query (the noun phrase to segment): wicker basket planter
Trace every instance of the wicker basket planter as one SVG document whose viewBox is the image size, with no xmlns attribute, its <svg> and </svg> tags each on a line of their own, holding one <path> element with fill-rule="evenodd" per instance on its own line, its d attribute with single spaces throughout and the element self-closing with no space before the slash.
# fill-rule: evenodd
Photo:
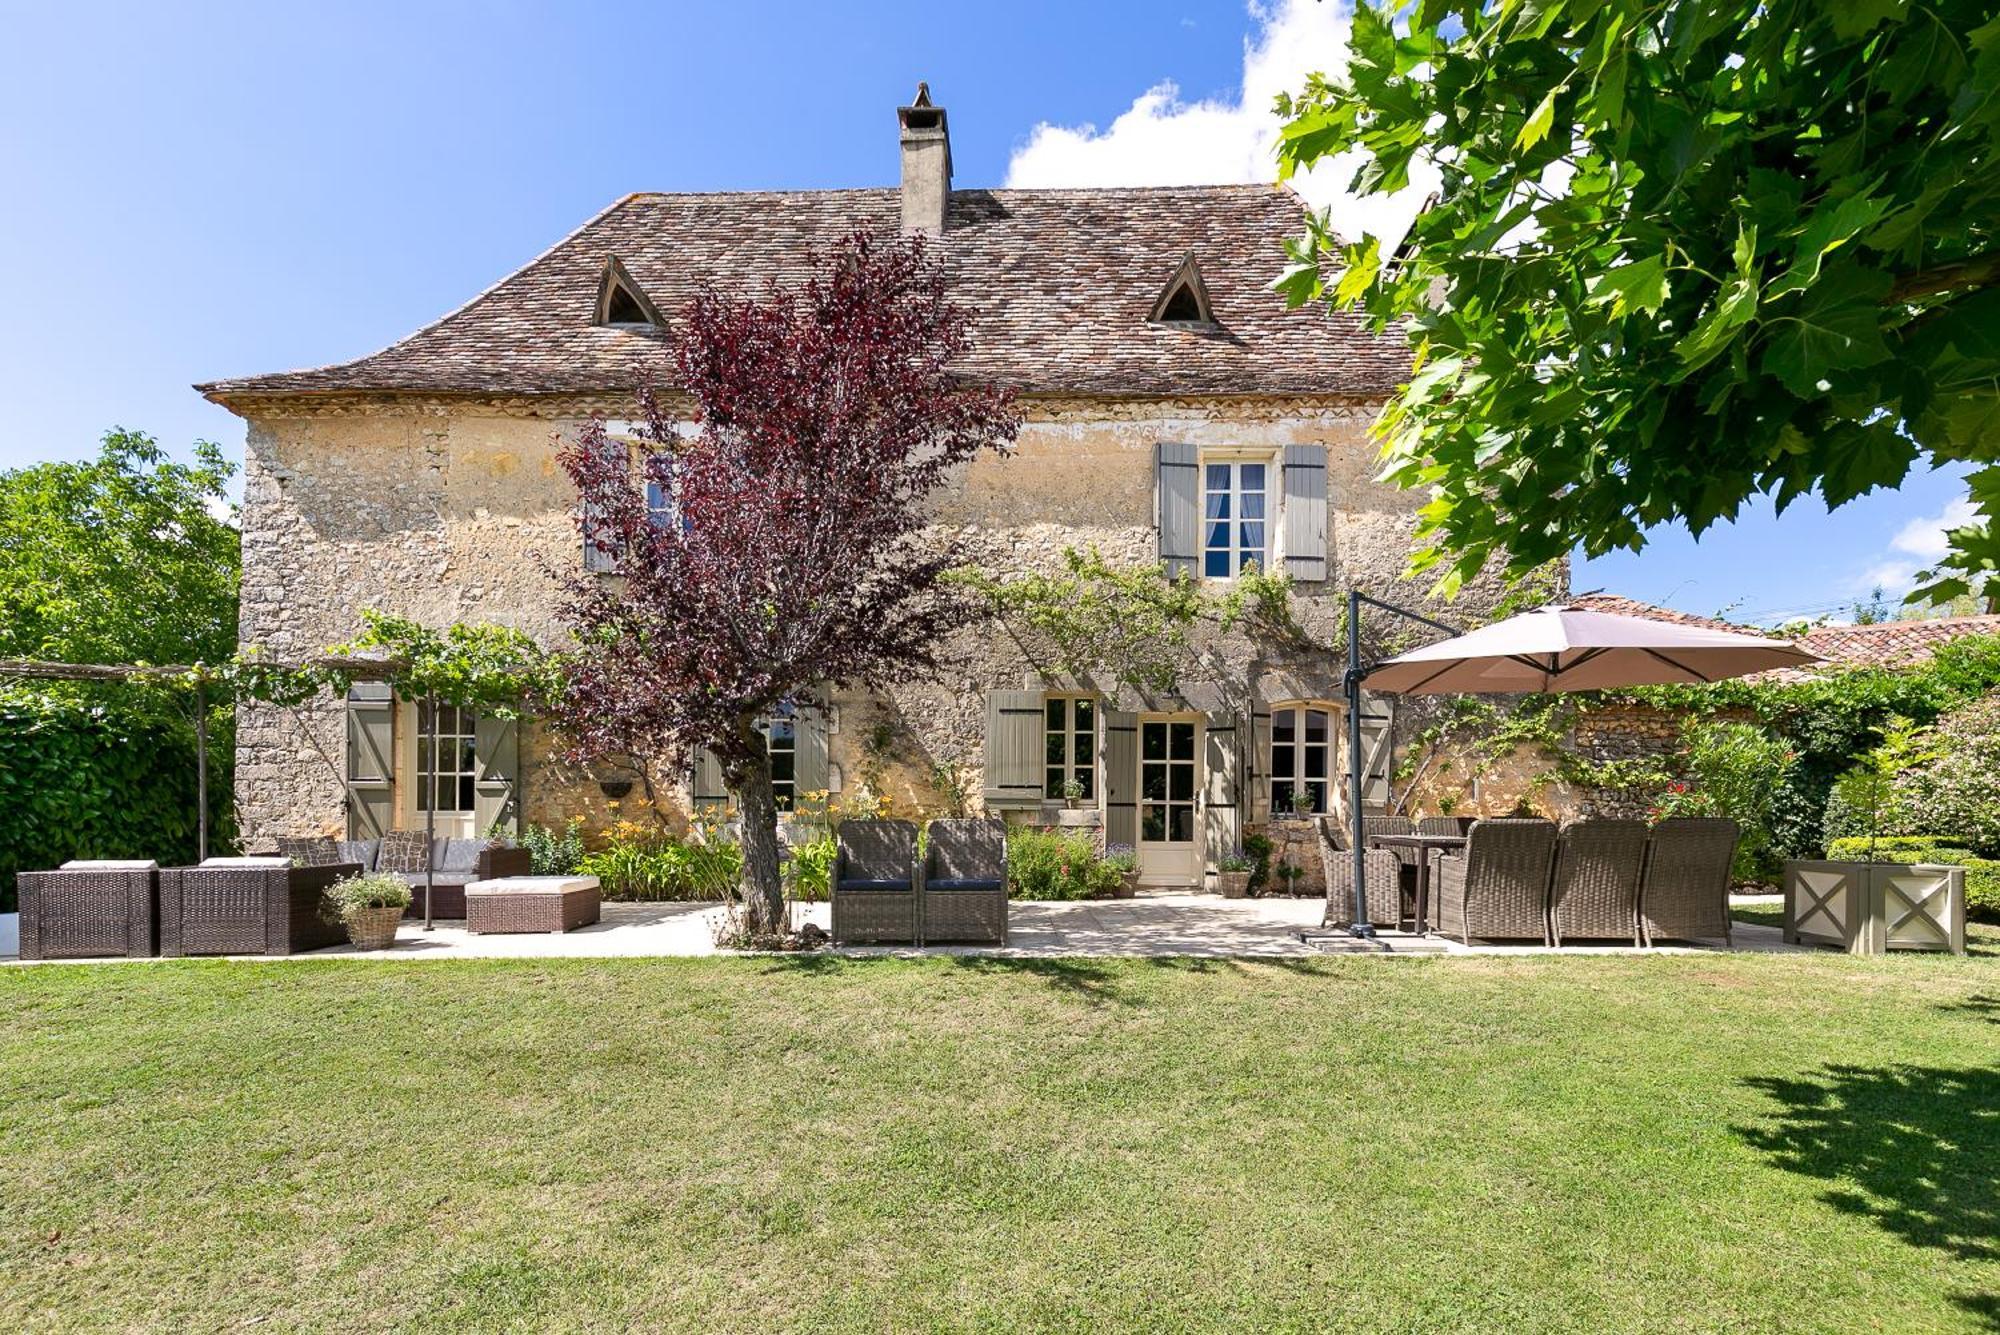
<svg viewBox="0 0 2000 1335">
<path fill-rule="evenodd" d="M 1225 899 L 1241 899 L 1247 897 L 1251 873 L 1247 871 L 1217 871 L 1216 876 L 1217 886 L 1220 893 Z"/>
<path fill-rule="evenodd" d="M 357 950 L 383 950 L 393 946 L 405 910 L 397 904 L 356 910 L 344 923 L 350 941 Z"/>
<path fill-rule="evenodd" d="M 1929 950 L 1965 954 L 1964 868 L 1958 866 L 1834 861 L 1788 861 L 1784 868 L 1784 939 L 1789 942 L 1836 946 L 1856 955 L 1879 955 L 1891 950 Z"/>
</svg>

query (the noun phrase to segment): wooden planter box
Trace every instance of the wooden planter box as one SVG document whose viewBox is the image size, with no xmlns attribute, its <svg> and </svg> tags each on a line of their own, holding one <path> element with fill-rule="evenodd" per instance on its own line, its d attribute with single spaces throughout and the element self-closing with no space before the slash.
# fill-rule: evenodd
<svg viewBox="0 0 2000 1335">
<path fill-rule="evenodd" d="M 1855 955 L 1879 955 L 1891 950 L 1928 950 L 1966 953 L 1964 868 L 1944 865 L 1820 861 L 1788 861 L 1784 873 L 1784 938 L 1787 942 L 1837 946 Z"/>
</svg>

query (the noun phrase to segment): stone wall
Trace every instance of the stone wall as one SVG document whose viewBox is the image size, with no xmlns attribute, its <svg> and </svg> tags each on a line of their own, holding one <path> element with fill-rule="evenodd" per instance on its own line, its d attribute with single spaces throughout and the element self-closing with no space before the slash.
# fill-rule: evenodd
<svg viewBox="0 0 2000 1335">
<path fill-rule="evenodd" d="M 555 460 L 554 434 L 574 431 L 588 410 L 623 414 L 620 404 L 498 405 L 382 400 L 311 405 L 247 405 L 242 639 L 278 659 L 308 656 L 359 631 L 361 609 L 373 606 L 435 624 L 479 620 L 515 625 L 549 644 L 559 643 L 553 571 L 574 569 L 580 558 L 572 489 Z M 965 536 L 984 565 L 1001 572 L 1057 568 L 1064 548 L 1095 546 L 1114 564 L 1155 561 L 1153 447 L 1161 440 L 1273 450 L 1293 442 L 1328 446 L 1331 579 L 1299 588 L 1297 615 L 1316 644 L 1333 642 L 1348 584 L 1413 603 L 1421 590 L 1400 580 L 1420 497 L 1374 483 L 1375 447 L 1367 435 L 1377 404 L 1320 400 L 1268 400 L 1032 401 L 1015 450 L 971 464 L 938 500 L 937 522 Z M 999 627 L 980 624 L 955 637 L 941 677 L 873 698 L 839 697 L 832 760 L 850 795 L 869 771 L 898 806 L 940 806 L 931 775 L 941 765 L 977 774 L 987 690 L 1035 683 L 1033 652 Z M 246 838 L 340 827 L 345 819 L 337 763 L 345 746 L 339 706 L 326 701 L 291 714 L 248 706 L 239 721 L 238 797 Z M 635 810 L 633 797 L 613 807 L 591 774 L 555 764 L 546 733 L 524 729 L 524 819 L 554 825 L 573 815 L 598 828 Z M 1234 636 L 1207 646 L 1228 673 L 1246 681 L 1272 673 L 1322 698 L 1337 698 L 1339 667 L 1327 650 L 1301 652 Z M 1489 606 L 1498 587 L 1482 580 L 1453 609 Z M 678 794 L 660 793 L 670 819 L 678 819 Z"/>
</svg>

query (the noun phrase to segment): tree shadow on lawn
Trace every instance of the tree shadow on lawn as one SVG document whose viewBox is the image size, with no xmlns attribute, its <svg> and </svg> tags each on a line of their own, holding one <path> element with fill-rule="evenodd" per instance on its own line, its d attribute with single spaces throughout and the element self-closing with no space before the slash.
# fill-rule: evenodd
<svg viewBox="0 0 2000 1335">
<path fill-rule="evenodd" d="M 1944 1012 L 1968 1014 L 1985 1020 L 1989 1023 L 2000 1024 L 2000 997 L 1992 994 L 1975 994 L 1962 1001 L 1940 1004 L 1937 1009 Z"/>
<path fill-rule="evenodd" d="M 1837 1183 L 1820 1198 L 1838 1211 L 1870 1220 L 1911 1246 L 1935 1249 L 1967 1262 L 2000 1259 L 2000 1069 L 1895 1066 L 1876 1069 L 1834 1064 L 1807 1078 L 1753 1078 L 1746 1082 L 1782 1105 L 1767 1125 L 1736 1128 L 1737 1134 L 1786 1170 Z M 2000 1330 L 2000 1302 L 1988 1295 L 1953 1295 L 1957 1305 L 1982 1318 L 1988 1329 Z"/>
<path fill-rule="evenodd" d="M 1016 957 L 973 954 L 929 956 L 957 970 L 985 976 L 1016 975 L 1035 978 L 1064 993 L 1096 1005 L 1141 1006 L 1146 1000 L 1120 982 L 1130 978 L 1134 967 L 1155 971 L 1206 974 L 1240 970 L 1245 963 L 1290 964 L 1294 961 L 1276 959 L 1244 961 L 1228 958 L 1190 957 Z M 831 952 L 804 952 L 772 959 L 765 965 L 765 972 L 823 974 L 908 962 L 909 956 L 843 954 Z"/>
</svg>

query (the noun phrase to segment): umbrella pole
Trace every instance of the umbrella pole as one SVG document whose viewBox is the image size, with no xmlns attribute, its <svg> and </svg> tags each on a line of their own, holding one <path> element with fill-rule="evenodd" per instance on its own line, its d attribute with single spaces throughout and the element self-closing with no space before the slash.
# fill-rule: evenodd
<svg viewBox="0 0 2000 1335">
<path fill-rule="evenodd" d="M 1367 910 L 1365 879 L 1366 858 L 1363 843 L 1361 728 L 1360 592 L 1350 589 L 1347 616 L 1347 662 L 1344 677 L 1344 692 L 1347 716 L 1350 849 L 1353 896 L 1353 918 L 1348 931 L 1355 937 L 1371 938 L 1376 935 Z"/>
</svg>

